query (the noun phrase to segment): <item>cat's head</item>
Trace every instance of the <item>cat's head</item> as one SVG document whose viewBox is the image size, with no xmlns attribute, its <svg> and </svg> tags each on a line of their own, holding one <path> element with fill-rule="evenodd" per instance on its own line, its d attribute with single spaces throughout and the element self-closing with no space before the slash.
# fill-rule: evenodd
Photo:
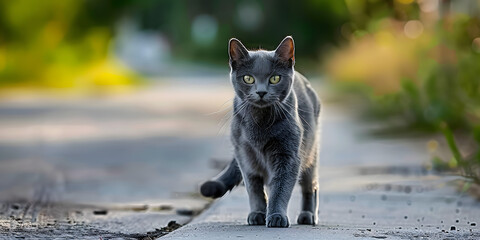
<svg viewBox="0 0 480 240">
<path fill-rule="evenodd" d="M 263 50 L 251 51 L 247 50 L 243 44 L 238 40 L 234 38 L 229 41 L 229 61 L 231 69 L 231 80 L 237 96 L 241 99 L 257 107 L 265 107 L 271 105 L 276 102 L 281 102 L 289 95 L 293 85 L 295 56 L 294 55 L 294 42 L 292 37 L 287 36 L 274 51 L 267 51 Z"/>
</svg>

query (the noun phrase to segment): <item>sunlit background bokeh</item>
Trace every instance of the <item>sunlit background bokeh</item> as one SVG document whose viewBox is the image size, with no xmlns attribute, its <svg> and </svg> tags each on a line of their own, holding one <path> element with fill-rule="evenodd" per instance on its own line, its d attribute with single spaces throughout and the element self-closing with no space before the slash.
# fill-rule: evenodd
<svg viewBox="0 0 480 240">
<path fill-rule="evenodd" d="M 429 142 L 434 167 L 456 169 L 478 181 L 480 133 L 480 0 L 361 0 L 327 1 L 316 0 L 294 1 L 245 1 L 99 0 L 0 0 L 0 129 L 2 172 L 36 173 L 26 166 L 49 166 L 45 172 L 63 173 L 57 178 L 66 179 L 66 191 L 97 194 L 107 190 L 113 192 L 106 200 L 125 195 L 125 189 L 118 189 L 118 181 L 125 181 L 126 189 L 135 189 L 153 178 L 155 171 L 188 180 L 177 185 L 200 181 L 193 176 L 179 174 L 170 159 L 204 159 L 214 155 L 228 156 L 228 150 L 215 150 L 224 140 L 208 140 L 204 146 L 184 140 L 185 134 L 201 138 L 205 132 L 225 134 L 222 124 L 203 124 L 194 117 L 221 109 L 232 97 L 229 89 L 227 43 L 232 36 L 242 40 L 248 48 L 274 49 L 285 36 L 292 35 L 296 44 L 297 69 L 318 84 L 329 85 L 337 100 L 360 99 L 362 113 L 369 118 L 391 123 L 390 130 L 415 131 L 444 134 L 449 151 L 448 157 L 436 152 L 439 142 Z M 7 182 L 18 182 L 17 175 L 0 183 L 9 195 L 20 189 L 9 189 Z M 197 170 L 204 163 L 192 164 L 186 160 L 186 170 Z M 155 185 L 142 195 L 155 197 Z M 106 179 L 114 179 L 102 189 L 98 183 Z M 160 162 L 157 170 L 145 166 L 155 161 Z M 165 149 L 149 153 L 148 143 L 153 150 L 162 145 Z M 37 177 L 21 186 L 28 188 L 30 182 L 38 182 Z M 86 179 L 93 181 L 85 186 L 78 183 Z M 133 160 L 146 163 L 131 164 Z M 211 84 L 203 87 L 203 82 Z"/>
</svg>

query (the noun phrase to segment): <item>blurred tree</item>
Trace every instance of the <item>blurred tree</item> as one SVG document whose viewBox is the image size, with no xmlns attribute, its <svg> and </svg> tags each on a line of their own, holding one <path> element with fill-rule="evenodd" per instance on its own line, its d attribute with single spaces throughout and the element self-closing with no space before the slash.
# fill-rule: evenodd
<svg viewBox="0 0 480 240">
<path fill-rule="evenodd" d="M 160 31 L 166 37 L 172 49 L 172 55 L 179 59 L 206 62 L 225 62 L 228 38 L 236 37 L 244 41 L 247 46 L 253 48 L 263 47 L 273 49 L 285 35 L 293 35 L 297 43 L 297 55 L 314 59 L 319 55 L 326 44 L 337 44 L 340 35 L 339 26 L 349 18 L 345 2 L 310 0 L 306 1 L 270 0 L 263 1 L 257 0 L 226 1 L 214 0 L 158 0 L 81 0 L 75 1 L 53 0 L 46 1 L 28 0 L 0 0 L 0 84 L 29 82 L 39 85 L 73 86 L 78 85 L 88 67 L 106 60 L 110 42 L 115 35 L 115 27 L 122 18 L 130 18 L 138 21 L 143 29 Z"/>
<path fill-rule="evenodd" d="M 163 32 L 170 40 L 176 54 L 181 57 L 204 61 L 218 61 L 225 62 L 228 38 L 235 37 L 243 41 L 249 48 L 275 48 L 281 39 L 288 35 L 293 35 L 296 41 L 298 55 L 312 58 L 316 58 L 325 44 L 337 44 L 340 35 L 339 26 L 348 19 L 348 13 L 344 1 L 318 1 L 314 0 L 304 1 L 274 0 L 261 1 L 257 0 L 245 1 L 223 1 L 219 0 L 203 1 L 186 0 L 174 1 L 149 1 L 131 14 L 138 16 L 142 19 L 142 26 L 147 29 L 154 29 Z M 202 15 L 210 16 L 218 26 L 218 32 L 210 44 L 201 45 L 196 43 L 191 31 L 193 23 L 197 17 Z"/>
</svg>

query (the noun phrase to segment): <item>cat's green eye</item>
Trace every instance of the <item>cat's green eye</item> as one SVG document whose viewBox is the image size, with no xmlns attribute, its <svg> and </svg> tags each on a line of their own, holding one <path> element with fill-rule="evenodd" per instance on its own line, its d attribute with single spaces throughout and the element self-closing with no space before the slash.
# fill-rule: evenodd
<svg viewBox="0 0 480 240">
<path fill-rule="evenodd" d="M 269 80 L 270 83 L 273 84 L 277 84 L 280 80 L 280 76 L 276 75 L 274 76 L 272 76 Z"/>
<path fill-rule="evenodd" d="M 253 77 L 248 75 L 244 75 L 246 76 L 243 76 L 243 81 L 248 84 L 253 84 L 255 81 Z"/>
</svg>

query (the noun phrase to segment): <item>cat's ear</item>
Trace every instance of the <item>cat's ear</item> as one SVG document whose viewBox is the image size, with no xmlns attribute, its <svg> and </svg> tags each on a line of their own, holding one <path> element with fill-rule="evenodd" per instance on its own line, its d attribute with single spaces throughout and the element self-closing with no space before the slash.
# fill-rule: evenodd
<svg viewBox="0 0 480 240">
<path fill-rule="evenodd" d="M 229 42 L 229 48 L 228 46 L 229 54 L 229 61 L 233 69 L 237 65 L 239 61 L 245 60 L 247 59 L 249 55 L 248 51 L 245 47 L 238 39 L 232 38 Z"/>
<path fill-rule="evenodd" d="M 290 36 L 286 36 L 282 41 L 276 49 L 275 52 L 277 58 L 283 62 L 287 63 L 289 67 L 290 67 L 294 66 L 295 60 L 295 50 L 294 41 L 292 37 Z"/>
</svg>

